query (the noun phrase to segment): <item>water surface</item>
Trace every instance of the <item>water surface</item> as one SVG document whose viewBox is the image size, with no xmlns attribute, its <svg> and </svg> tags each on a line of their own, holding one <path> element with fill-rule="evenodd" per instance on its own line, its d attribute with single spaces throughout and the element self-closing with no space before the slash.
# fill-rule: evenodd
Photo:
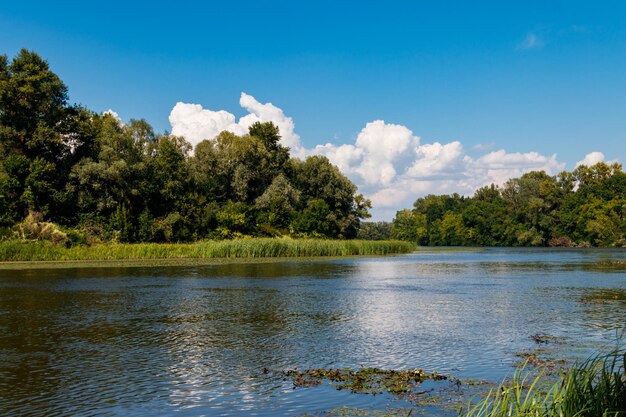
<svg viewBox="0 0 626 417">
<path fill-rule="evenodd" d="M 327 387 L 293 389 L 293 383 L 280 378 L 280 370 L 370 366 L 391 369 L 421 368 L 463 378 L 499 381 L 511 372 L 516 352 L 534 347 L 529 335 L 544 334 L 562 337 L 573 347 L 562 354 L 578 358 L 613 344 L 626 318 L 626 270 L 597 267 L 597 262 L 626 259 L 625 250 L 541 250 L 483 249 L 464 251 L 429 251 L 395 257 L 223 264 L 203 266 L 84 268 L 0 271 L 0 415 L 31 416 L 68 415 L 99 415 L 122 416 L 145 415 L 281 415 L 316 414 L 341 406 L 383 409 L 401 404 L 389 396 L 357 395 Z"/>
</svg>

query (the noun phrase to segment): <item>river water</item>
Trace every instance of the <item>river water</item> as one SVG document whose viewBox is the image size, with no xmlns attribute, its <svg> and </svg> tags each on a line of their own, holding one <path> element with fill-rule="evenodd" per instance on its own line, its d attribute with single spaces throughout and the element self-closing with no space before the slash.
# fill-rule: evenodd
<svg viewBox="0 0 626 417">
<path fill-rule="evenodd" d="M 575 359 L 620 343 L 626 321 L 626 270 L 602 266 L 603 262 L 626 260 L 625 250 L 478 249 L 474 250 L 437 250 L 392 257 L 327 260 L 230 263 L 202 266 L 77 268 L 58 269 L 0 270 L 0 415 L 15 416 L 142 416 L 255 415 L 266 416 L 323 415 L 341 407 L 378 410 L 412 406 L 391 396 L 355 394 L 326 385 L 295 389 L 292 381 L 284 379 L 280 371 L 291 369 L 376 367 L 388 369 L 420 368 L 465 379 L 499 382 L 512 371 L 518 352 L 536 348 L 532 335 L 548 335 L 567 341 L 559 354 Z M 452 414 L 456 412 L 428 408 L 428 413 Z"/>
</svg>

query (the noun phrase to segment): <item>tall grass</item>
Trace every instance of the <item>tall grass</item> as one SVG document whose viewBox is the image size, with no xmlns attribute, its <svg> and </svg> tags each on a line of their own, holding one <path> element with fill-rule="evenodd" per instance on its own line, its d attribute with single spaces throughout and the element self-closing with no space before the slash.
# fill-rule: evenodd
<svg viewBox="0 0 626 417">
<path fill-rule="evenodd" d="M 561 374 L 557 382 L 548 382 L 542 373 L 534 375 L 523 367 L 516 371 L 512 383 L 501 386 L 488 394 L 486 398 L 474 405 L 470 405 L 467 410 L 459 415 L 467 417 L 512 417 L 523 416 L 546 417 L 611 417 L 626 416 L 626 351 L 620 350 L 601 356 L 596 356 L 567 370 Z"/>
<path fill-rule="evenodd" d="M 385 255 L 411 252 L 415 248 L 412 244 L 400 241 L 375 241 L 268 238 L 251 238 L 246 239 L 215 241 L 203 241 L 185 244 L 140 243 L 136 244 L 105 244 L 90 246 L 78 246 L 67 248 L 41 241 L 25 242 L 14 240 L 0 242 L 0 261 L 49 261 L 114 260 L 171 259 L 240 258 L 283 257 L 324 257 L 367 255 Z"/>
</svg>

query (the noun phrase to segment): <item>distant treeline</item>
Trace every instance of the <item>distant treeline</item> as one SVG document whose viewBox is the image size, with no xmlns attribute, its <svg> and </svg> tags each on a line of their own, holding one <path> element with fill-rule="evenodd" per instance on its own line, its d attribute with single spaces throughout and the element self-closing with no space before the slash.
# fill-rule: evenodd
<svg viewBox="0 0 626 417">
<path fill-rule="evenodd" d="M 228 238 L 246 235 L 259 236 L 283 235 L 346 238 L 356 237 L 361 219 L 368 217 L 369 202 L 356 192 L 356 187 L 326 157 L 312 156 L 303 161 L 290 157 L 288 148 L 281 146 L 279 129 L 272 123 L 253 123 L 245 137 L 226 132 L 198 144 L 194 150 L 183 138 L 167 134 L 156 134 L 145 120 L 132 120 L 125 125 L 111 114 L 98 114 L 79 106 L 68 104 L 67 86 L 49 68 L 48 63 L 32 51 L 23 50 L 11 61 L 0 55 L 0 235 L 25 239 L 43 239 L 67 244 L 103 241 L 139 242 L 181 242 L 209 238 Z"/>
<path fill-rule="evenodd" d="M 493 185 L 477 190 L 472 198 L 457 195 L 430 195 L 416 200 L 413 208 L 399 211 L 391 224 L 382 222 L 362 224 L 359 237 L 363 239 L 386 239 L 390 237 L 430 246 L 523 246 L 584 247 L 591 246 L 616 247 L 626 247 L 626 174 L 619 163 L 607 164 L 602 162 L 590 167 L 582 165 L 570 172 L 563 172 L 556 176 L 551 176 L 542 171 L 530 172 L 509 181 L 501 188 Z"/>
</svg>

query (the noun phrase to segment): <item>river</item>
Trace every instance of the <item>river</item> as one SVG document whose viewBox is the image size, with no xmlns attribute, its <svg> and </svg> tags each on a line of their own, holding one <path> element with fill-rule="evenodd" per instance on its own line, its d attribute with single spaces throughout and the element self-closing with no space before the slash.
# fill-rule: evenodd
<svg viewBox="0 0 626 417">
<path fill-rule="evenodd" d="M 381 410 L 413 406 L 390 395 L 366 395 L 337 390 L 327 384 L 299 389 L 280 372 L 288 369 L 377 367 L 388 369 L 420 368 L 464 379 L 498 382 L 511 373 L 520 353 L 537 348 L 533 335 L 546 335 L 565 342 L 558 354 L 573 360 L 620 343 L 626 320 L 626 269 L 605 267 L 605 262 L 626 260 L 626 250 L 477 249 L 473 250 L 429 250 L 393 257 L 219 263 L 211 265 L 152 267 L 97 267 L 0 270 L 0 416 L 144 416 L 255 415 L 260 416 L 329 415 L 341 408 Z M 429 407 L 427 413 L 452 415 L 456 412 Z"/>
</svg>

